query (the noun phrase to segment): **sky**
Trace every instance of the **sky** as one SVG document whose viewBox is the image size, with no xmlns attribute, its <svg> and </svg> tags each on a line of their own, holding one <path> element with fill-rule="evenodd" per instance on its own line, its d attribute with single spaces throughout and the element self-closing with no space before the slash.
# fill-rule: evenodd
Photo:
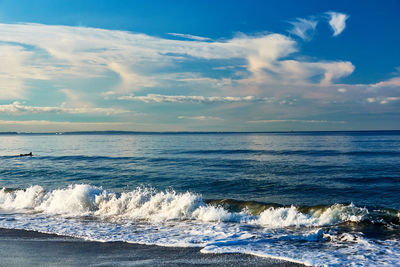
<svg viewBox="0 0 400 267">
<path fill-rule="evenodd" d="M 400 130 L 400 2 L 396 0 L 376 1 L 256 1 L 252 0 L 244 1 L 176 1 L 34 0 L 0 0 L 0 131 L 37 132 L 117 130 L 128 131 L 259 131 Z"/>
</svg>

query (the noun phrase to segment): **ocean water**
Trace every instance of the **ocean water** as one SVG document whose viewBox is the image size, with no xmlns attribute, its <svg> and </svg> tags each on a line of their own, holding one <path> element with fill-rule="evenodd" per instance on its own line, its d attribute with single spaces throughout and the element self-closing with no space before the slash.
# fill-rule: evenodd
<svg viewBox="0 0 400 267">
<path fill-rule="evenodd" d="M 64 235 L 102 242 L 121 241 L 132 243 L 182 247 L 200 247 L 202 253 L 242 253 L 291 261 L 311 265 L 350 265 L 361 266 L 400 265 L 400 131 L 386 132 L 325 132 L 291 133 L 239 133 L 67 134 L 16 134 L 0 135 L 0 228 L 23 229 Z M 33 157 L 18 157 L 20 153 L 32 152 Z"/>
</svg>

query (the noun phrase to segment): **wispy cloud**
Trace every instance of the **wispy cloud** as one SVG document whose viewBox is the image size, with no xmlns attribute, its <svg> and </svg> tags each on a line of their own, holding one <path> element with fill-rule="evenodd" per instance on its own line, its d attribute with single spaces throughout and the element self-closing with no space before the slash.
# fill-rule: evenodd
<svg viewBox="0 0 400 267">
<path fill-rule="evenodd" d="M 0 126 L 5 126 L 12 131 L 23 132 L 48 132 L 71 131 L 98 131 L 107 129 L 108 130 L 131 130 L 129 123 L 121 122 L 79 122 L 59 121 L 37 120 L 22 121 L 12 120 L 0 120 Z"/>
<path fill-rule="evenodd" d="M 354 103 L 356 98 L 365 107 L 365 99 L 378 96 L 396 97 L 395 88 L 386 88 L 383 94 L 378 87 L 397 86 L 398 81 L 394 79 L 379 83 L 359 86 L 340 83 L 340 79 L 353 73 L 355 67 L 350 61 L 319 59 L 301 56 L 301 40 L 295 36 L 289 37 L 283 34 L 265 32 L 251 35 L 239 33 L 230 39 L 217 39 L 213 40 L 187 36 L 175 36 L 184 38 L 164 38 L 129 32 L 80 27 L 54 26 L 35 24 L 0 24 L 0 61 L 8 64 L 0 64 L 0 98 L 14 103 L 0 106 L 0 114 L 14 115 L 47 113 L 112 115 L 122 120 L 129 116 L 119 115 L 128 112 L 121 107 L 134 106 L 151 114 L 153 124 L 161 125 L 163 118 L 174 113 L 173 117 L 182 114 L 198 114 L 217 114 L 222 118 L 236 111 L 238 123 L 302 122 L 307 123 L 341 123 L 315 120 L 251 120 L 262 114 L 271 118 L 282 118 L 282 114 L 290 118 L 306 117 L 312 113 L 315 118 L 322 109 L 331 108 L 331 103 Z M 308 39 L 322 18 L 326 21 L 326 14 L 305 19 L 296 19 L 292 24 L 291 34 Z M 142 103 L 130 103 L 126 101 L 138 101 L 146 103 L 187 103 L 185 112 L 175 114 L 167 104 L 153 109 Z M 181 116 L 181 119 L 191 120 L 207 121 L 206 116 Z M 381 98 L 375 101 L 395 101 Z M 387 104 L 386 109 L 393 107 Z M 221 125 L 229 122 L 221 121 Z M 122 108 L 109 108 L 118 106 Z"/>
<path fill-rule="evenodd" d="M 100 125 L 98 126 L 107 125 L 127 125 L 127 123 L 115 122 L 79 122 L 59 121 L 38 120 L 19 121 L 15 120 L 0 120 L 0 125 L 28 125 L 32 126 L 49 125 L 59 125 L 68 126 L 68 125 L 72 126 L 76 126 L 85 125 L 89 126 Z"/>
<path fill-rule="evenodd" d="M 285 82 L 284 77 L 280 77 L 281 84 L 292 84 L 296 82 L 304 85 L 311 84 L 308 80 L 319 75 L 320 79 L 314 82 L 320 85 L 326 86 L 330 85 L 338 79 L 349 75 L 354 72 L 355 66 L 350 62 L 343 61 L 339 61 L 311 62 L 301 62 L 293 60 L 284 60 L 277 66 L 274 67 L 280 70 L 279 73 L 286 73 Z"/>
<path fill-rule="evenodd" d="M 290 33 L 295 35 L 303 39 L 304 40 L 309 40 L 311 39 L 314 32 L 318 23 L 318 21 L 314 19 L 310 19 L 298 18 L 295 21 L 289 22 L 293 27 L 289 31 Z"/>
<path fill-rule="evenodd" d="M 174 33 L 168 33 L 169 35 L 182 38 L 187 39 L 189 39 L 199 41 L 209 41 L 212 39 L 210 38 L 204 37 L 192 35 L 190 34 Z"/>
<path fill-rule="evenodd" d="M 45 80 L 49 79 L 48 75 L 42 70 L 51 71 L 51 67 L 46 66 L 43 62 L 38 62 L 34 56 L 34 53 L 23 48 L 22 46 L 6 44 L 0 45 L 0 99 L 13 99 L 25 96 L 25 90 L 28 86 L 23 82 L 28 79 Z M 3 38 L 0 35 L 0 42 Z"/>
<path fill-rule="evenodd" d="M 218 121 L 222 121 L 223 119 L 218 117 L 208 116 L 179 116 L 176 118 L 181 119 L 185 119 L 201 121 L 210 121 L 214 120 Z"/>
<path fill-rule="evenodd" d="M 132 95 L 119 97 L 118 99 L 123 100 L 129 100 L 140 101 L 148 103 L 150 102 L 165 103 L 203 103 L 207 104 L 212 103 L 224 103 L 245 102 L 268 102 L 273 101 L 273 98 L 260 97 L 250 96 L 239 97 L 227 96 L 214 96 L 210 97 L 202 96 L 198 96 L 168 95 L 152 94 L 148 94 L 145 96 L 138 96 Z"/>
<path fill-rule="evenodd" d="M 108 77 L 110 81 L 115 80 L 106 87 L 100 87 L 96 90 L 101 94 L 110 95 L 122 95 L 132 92 L 151 89 L 157 87 L 175 88 L 178 82 L 181 87 L 192 88 L 194 83 L 202 82 L 205 88 L 211 88 L 231 86 L 235 91 L 244 93 L 252 86 L 260 87 L 259 92 L 271 87 L 270 94 L 277 91 L 272 89 L 275 84 L 296 85 L 310 83 L 309 77 L 322 76 L 325 84 L 350 74 L 352 69 L 344 66 L 351 66 L 350 62 L 286 60 L 282 59 L 299 50 L 296 41 L 282 34 L 266 33 L 255 35 L 238 34 L 234 38 L 221 41 L 205 40 L 197 37 L 197 41 L 167 39 L 141 34 L 120 31 L 78 27 L 40 25 L 42 24 L 0 24 L 0 40 L 9 45 L 0 45 L 0 49 L 8 49 L 5 54 L 9 67 L 0 67 L 0 76 L 4 82 L 0 87 L 0 99 L 20 99 L 26 96 L 26 91 L 29 90 L 28 81 L 44 79 L 68 88 L 68 81 L 84 80 Z M 193 61 L 210 62 L 210 70 L 215 66 L 211 64 L 218 62 L 217 66 L 221 67 L 221 62 L 225 62 L 227 66 L 232 66 L 232 62 L 240 62 L 241 74 L 234 78 L 237 73 L 227 72 L 217 79 L 211 77 L 210 72 L 197 73 L 196 79 L 175 79 L 181 64 L 188 60 Z M 313 28 L 314 22 L 298 19 L 299 27 Z M 302 30 L 297 30 L 300 35 Z"/>
<path fill-rule="evenodd" d="M 366 99 L 368 103 L 372 103 L 387 104 L 390 102 L 396 101 L 400 101 L 400 97 L 385 97 L 379 96 L 381 97 L 371 97 Z"/>
<path fill-rule="evenodd" d="M 290 122 L 297 123 L 337 123 L 342 124 L 347 122 L 343 121 L 338 121 L 320 120 L 250 120 L 252 121 L 248 121 L 248 123 L 292 123 Z"/>
<path fill-rule="evenodd" d="M 337 35 L 341 34 L 346 27 L 346 21 L 349 17 L 350 16 L 342 13 L 334 12 L 326 12 L 326 13 L 329 17 L 329 24 L 331 27 L 333 31 L 333 36 L 337 36 Z"/>
<path fill-rule="evenodd" d="M 74 108 L 61 106 L 59 107 L 50 107 L 34 106 L 30 106 L 24 105 L 16 101 L 11 104 L 5 105 L 0 105 L 0 114 L 7 114 L 18 115 L 27 114 L 50 113 L 55 113 L 78 114 L 102 114 L 109 115 L 125 113 L 130 112 L 122 109 L 106 108 L 78 107 Z"/>
<path fill-rule="evenodd" d="M 386 81 L 382 81 L 371 85 L 373 87 L 400 87 L 400 77 L 395 77 Z"/>
</svg>

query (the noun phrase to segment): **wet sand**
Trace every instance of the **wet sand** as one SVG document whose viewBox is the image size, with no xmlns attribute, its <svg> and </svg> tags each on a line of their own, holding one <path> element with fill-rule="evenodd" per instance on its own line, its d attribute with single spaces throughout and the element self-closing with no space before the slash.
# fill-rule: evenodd
<svg viewBox="0 0 400 267">
<path fill-rule="evenodd" d="M 303 266 L 293 263 L 265 258 L 239 254 L 204 254 L 200 253 L 200 248 L 184 248 L 151 246 L 134 244 L 130 244 L 122 242 L 110 242 L 106 243 L 86 241 L 80 239 L 40 233 L 29 231 L 4 229 L 0 228 L 0 266 L 194 266 Z"/>
</svg>

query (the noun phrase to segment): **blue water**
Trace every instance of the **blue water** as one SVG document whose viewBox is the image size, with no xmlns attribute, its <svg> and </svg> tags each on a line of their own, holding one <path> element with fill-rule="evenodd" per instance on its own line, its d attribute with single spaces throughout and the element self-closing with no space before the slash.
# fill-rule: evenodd
<svg viewBox="0 0 400 267">
<path fill-rule="evenodd" d="M 1 154 L 0 181 L 3 186 L 14 188 L 24 188 L 28 185 L 39 184 L 50 189 L 62 187 L 72 183 L 87 183 L 100 186 L 117 191 L 132 189 L 139 185 L 150 185 L 161 190 L 171 187 L 180 192 L 190 191 L 200 193 L 207 199 L 224 199 L 251 200 L 271 203 L 305 205 L 344 203 L 400 209 L 400 133 L 358 133 L 256 134 L 189 134 L 73 135 L 42 135 L 0 136 L 0 148 Z M 10 156 L 31 152 L 35 153 L 33 157 L 23 158 Z"/>
<path fill-rule="evenodd" d="M 359 228 L 357 233 L 362 232 L 364 237 L 381 235 L 378 240 L 397 241 L 399 233 L 397 213 L 400 207 L 400 132 L 326 132 L 292 133 L 234 133 L 126 134 L 0 135 L 0 186 L 12 191 L 38 185 L 48 192 L 65 188 L 70 185 L 85 184 L 118 194 L 134 191 L 137 187 L 151 188 L 157 192 L 168 192 L 173 190 L 176 194 L 188 192 L 200 196 L 207 205 L 221 205 L 230 212 L 238 212 L 246 205 L 261 205 L 261 211 L 269 207 L 296 207 L 300 209 L 310 207 L 329 207 L 335 204 L 348 205 L 368 209 L 369 214 L 380 210 L 392 212 L 394 217 L 378 225 L 376 218 L 367 221 L 376 229 Z M 336 263 L 327 257 L 326 264 L 347 264 L 353 261 L 344 259 Z M 362 261 L 355 261 L 365 265 L 377 263 L 372 256 Z M 345 230 L 349 225 L 341 221 L 340 233 L 354 230 Z M 390 264 L 400 259 L 394 254 L 386 259 Z M 263 254 L 257 249 L 250 252 L 238 249 L 242 253 Z M 32 152 L 33 157 L 20 157 L 16 155 Z M 300 262 L 308 262 L 302 259 L 294 259 Z M 229 252 L 229 248 L 218 252 Z M 322 262 L 310 260 L 312 264 Z M 362 219 L 357 223 L 366 221 Z"/>
</svg>

